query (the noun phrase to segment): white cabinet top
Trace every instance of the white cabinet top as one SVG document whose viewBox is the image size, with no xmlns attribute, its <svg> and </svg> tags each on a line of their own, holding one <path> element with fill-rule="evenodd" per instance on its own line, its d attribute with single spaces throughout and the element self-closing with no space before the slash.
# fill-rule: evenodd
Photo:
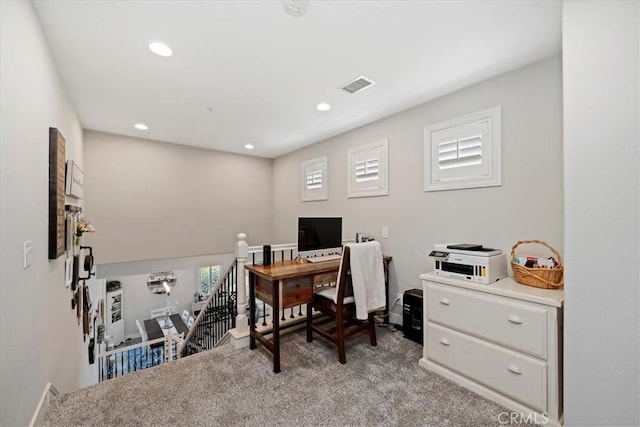
<svg viewBox="0 0 640 427">
<path fill-rule="evenodd" d="M 470 282 L 438 276 L 433 273 L 425 273 L 420 275 L 420 279 L 458 287 L 522 300 L 557 307 L 562 307 L 564 300 L 564 293 L 562 289 L 543 289 L 520 284 L 508 277 L 487 285 Z"/>
</svg>

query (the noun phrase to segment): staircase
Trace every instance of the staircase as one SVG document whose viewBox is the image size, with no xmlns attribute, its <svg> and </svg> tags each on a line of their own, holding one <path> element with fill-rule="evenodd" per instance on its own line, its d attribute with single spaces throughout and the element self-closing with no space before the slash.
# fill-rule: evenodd
<svg viewBox="0 0 640 427">
<path fill-rule="evenodd" d="M 246 298 L 247 292 L 247 279 L 244 267 L 246 263 L 254 264 L 262 262 L 263 250 L 262 246 L 249 247 L 245 241 L 246 235 L 240 232 L 236 248 L 236 259 L 225 270 L 209 295 L 202 310 L 198 315 L 178 351 L 183 357 L 214 348 L 223 341 L 229 331 L 233 329 L 248 332 L 248 310 Z M 257 329 L 262 330 L 267 330 L 271 328 L 271 320 L 272 312 L 271 307 L 257 300 L 256 309 Z M 273 262 L 280 260 L 292 260 L 296 251 L 296 244 L 272 245 L 271 258 Z M 280 314 L 283 320 L 298 322 L 303 321 L 305 311 L 303 306 L 292 308 L 286 314 L 284 310 Z"/>
<path fill-rule="evenodd" d="M 246 242 L 246 235 L 240 232 L 236 246 L 236 257 L 226 267 L 208 296 L 200 312 L 194 321 L 185 337 L 171 335 L 154 340 L 115 349 L 97 355 L 98 370 L 100 382 L 133 372 L 153 367 L 184 357 L 212 349 L 224 342 L 230 331 L 235 331 L 234 338 L 238 335 L 246 338 L 248 343 L 249 320 L 247 298 L 248 281 L 244 265 L 262 263 L 263 246 L 249 247 Z M 264 334 L 272 330 L 272 315 L 278 315 L 282 329 L 305 321 L 306 309 L 304 305 L 290 308 L 274 314 L 270 306 L 256 299 L 256 329 Z M 293 260 L 297 254 L 296 243 L 271 245 L 271 258 L 272 262 Z"/>
</svg>

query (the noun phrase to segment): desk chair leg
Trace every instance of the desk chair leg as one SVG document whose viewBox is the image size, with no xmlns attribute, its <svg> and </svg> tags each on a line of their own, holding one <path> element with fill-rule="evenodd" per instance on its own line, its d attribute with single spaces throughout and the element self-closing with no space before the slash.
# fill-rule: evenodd
<svg viewBox="0 0 640 427">
<path fill-rule="evenodd" d="M 375 325 L 374 315 L 373 313 L 369 313 L 368 317 L 370 345 L 373 346 L 377 346 L 377 343 Z"/>
<path fill-rule="evenodd" d="M 306 335 L 307 342 L 312 342 L 313 340 L 312 324 L 313 314 L 313 310 L 312 303 L 308 302 L 306 306 L 307 311 L 306 324 Z"/>
<path fill-rule="evenodd" d="M 336 337 L 338 349 L 338 354 L 340 364 L 346 364 L 345 342 L 343 319 L 343 314 L 339 310 L 336 314 L 336 324 L 337 328 L 336 333 Z"/>
</svg>

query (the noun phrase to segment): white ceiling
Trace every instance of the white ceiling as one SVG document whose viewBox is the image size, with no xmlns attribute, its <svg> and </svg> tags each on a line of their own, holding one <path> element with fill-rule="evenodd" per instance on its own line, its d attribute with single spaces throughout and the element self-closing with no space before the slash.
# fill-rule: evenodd
<svg viewBox="0 0 640 427">
<path fill-rule="evenodd" d="M 555 54 L 561 51 L 561 1 L 309 1 L 307 14 L 297 18 L 284 13 L 282 1 L 57 1 L 36 1 L 37 9 L 72 102 L 85 129 L 266 157 L 275 157 L 371 122 L 490 77 Z M 353 95 L 343 91 L 339 87 L 362 74 L 375 81 L 376 85 Z M 149 41 L 165 41 L 175 52 L 170 58 L 155 56 L 147 47 Z M 318 112 L 315 105 L 326 101 L 333 107 L 327 112 Z M 145 132 L 133 128 L 138 121 L 150 126 Z M 249 153 L 243 146 L 251 142 L 256 148 Z"/>
</svg>

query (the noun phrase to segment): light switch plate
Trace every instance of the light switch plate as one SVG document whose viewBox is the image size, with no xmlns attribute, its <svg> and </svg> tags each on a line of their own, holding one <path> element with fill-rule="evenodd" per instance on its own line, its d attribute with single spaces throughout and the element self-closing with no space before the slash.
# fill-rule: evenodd
<svg viewBox="0 0 640 427">
<path fill-rule="evenodd" d="M 23 261 L 23 265 L 24 269 L 25 269 L 31 266 L 32 262 L 32 241 L 25 241 L 24 244 Z"/>
<path fill-rule="evenodd" d="M 388 226 L 383 226 L 381 231 L 382 237 L 383 238 L 387 238 L 389 237 L 388 232 Z"/>
</svg>

